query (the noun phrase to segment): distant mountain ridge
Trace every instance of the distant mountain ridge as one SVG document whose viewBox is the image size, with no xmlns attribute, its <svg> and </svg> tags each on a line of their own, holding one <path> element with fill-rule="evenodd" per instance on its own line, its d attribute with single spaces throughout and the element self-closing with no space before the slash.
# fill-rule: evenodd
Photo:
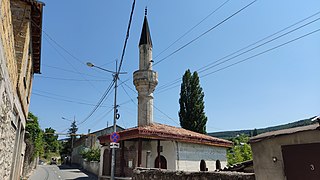
<svg viewBox="0 0 320 180">
<path fill-rule="evenodd" d="M 317 116 L 315 116 L 310 118 L 297 121 L 294 122 L 281 125 L 268 127 L 266 128 L 262 128 L 256 129 L 258 134 L 273 131 L 284 129 L 292 128 L 296 127 L 309 125 L 311 124 L 318 123 L 311 120 Z M 249 129 L 251 130 L 245 130 L 229 131 L 225 131 L 208 133 L 208 135 L 215 137 L 229 140 L 238 135 L 243 134 L 250 136 L 252 136 L 254 129 Z"/>
</svg>

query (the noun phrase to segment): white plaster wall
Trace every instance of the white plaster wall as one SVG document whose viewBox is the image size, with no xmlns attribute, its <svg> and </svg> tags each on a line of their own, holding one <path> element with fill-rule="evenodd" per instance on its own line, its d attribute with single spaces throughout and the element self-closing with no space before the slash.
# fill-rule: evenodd
<svg viewBox="0 0 320 180">
<path fill-rule="evenodd" d="M 227 164 L 226 152 L 226 148 L 222 147 L 218 147 L 205 145 L 188 143 L 178 142 L 177 143 L 177 150 L 178 148 L 177 157 L 177 170 L 190 171 L 200 171 L 200 162 L 201 160 L 205 160 L 208 171 L 212 171 L 216 170 L 216 160 L 220 160 L 221 164 L 221 167 L 224 168 Z"/>
<path fill-rule="evenodd" d="M 155 163 L 155 159 L 156 159 L 158 155 L 157 150 L 157 140 L 152 140 L 150 141 L 143 141 L 142 148 L 142 167 L 154 168 Z M 160 146 L 164 147 L 163 148 L 163 152 L 159 153 L 166 158 L 167 162 L 167 169 L 174 170 L 176 170 L 176 159 L 177 161 L 176 150 L 175 141 L 160 141 Z M 150 151 L 150 155 L 148 159 L 148 166 L 147 163 L 147 151 Z"/>
</svg>

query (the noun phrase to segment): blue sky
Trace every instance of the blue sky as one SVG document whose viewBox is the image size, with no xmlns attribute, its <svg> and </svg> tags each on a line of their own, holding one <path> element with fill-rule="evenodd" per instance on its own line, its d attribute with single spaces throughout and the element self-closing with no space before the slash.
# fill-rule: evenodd
<svg viewBox="0 0 320 180">
<path fill-rule="evenodd" d="M 258 1 L 176 53 L 165 59 L 170 54 L 228 17 L 251 2 L 246 0 L 241 1 L 211 0 L 194 1 L 168 0 L 157 1 L 139 0 L 136 4 L 122 70 L 128 73 L 120 76 L 123 83 L 119 88 L 118 102 L 121 117 L 117 123 L 126 128 L 137 126 L 137 96 L 132 81 L 132 73 L 138 69 L 138 44 L 142 26 L 145 6 L 148 6 L 148 18 L 153 44 L 153 59 L 156 64 L 153 68 L 159 74 L 159 83 L 154 94 L 154 121 L 179 127 L 179 117 L 178 119 L 180 82 L 166 88 L 163 87 L 182 77 L 186 69 L 193 71 L 199 70 L 232 53 L 291 25 L 320 11 L 320 1 L 316 0 L 301 1 L 297 0 L 270 0 Z M 319 31 L 285 45 L 252 58 L 251 57 L 309 33 L 320 28 L 320 13 L 310 18 L 262 42 L 262 43 L 314 20 L 314 22 L 244 54 L 199 73 L 201 85 L 205 94 L 205 111 L 208 118 L 207 132 L 242 129 L 251 129 L 287 123 L 320 114 L 320 70 L 320 35 Z M 43 16 L 43 31 L 41 69 L 42 74 L 35 75 L 31 100 L 30 111 L 39 117 L 41 128 L 51 127 L 60 132 L 70 127 L 70 122 L 61 118 L 71 119 L 75 118 L 77 122 L 83 121 L 93 109 L 111 82 L 112 74 L 85 66 L 87 61 L 110 70 L 115 70 L 115 60 L 120 59 L 131 8 L 133 1 L 91 1 L 79 0 L 57 1 L 42 0 L 45 4 Z M 113 90 L 101 107 L 88 119 L 79 126 L 79 133 L 86 133 L 88 129 L 95 131 L 111 125 L 113 121 L 112 107 L 113 103 Z M 207 16 L 204 21 L 168 49 L 160 53 Z M 249 57 L 249 59 L 240 64 L 224 68 Z M 225 5 L 208 17 L 217 7 Z"/>
</svg>

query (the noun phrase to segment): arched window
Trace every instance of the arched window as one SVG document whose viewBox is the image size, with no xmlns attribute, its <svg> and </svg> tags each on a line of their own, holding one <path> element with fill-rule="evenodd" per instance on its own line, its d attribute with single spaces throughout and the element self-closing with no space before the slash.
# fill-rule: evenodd
<svg viewBox="0 0 320 180">
<path fill-rule="evenodd" d="M 161 169 L 167 169 L 167 162 L 165 157 L 161 155 L 160 158 L 160 165 Z M 159 158 L 158 156 L 155 160 L 155 165 L 154 166 L 155 168 L 159 168 Z"/>
<path fill-rule="evenodd" d="M 216 170 L 221 170 L 221 165 L 220 160 L 216 160 Z"/>
<path fill-rule="evenodd" d="M 200 171 L 207 171 L 206 162 L 203 160 L 201 160 L 200 163 Z"/>
</svg>

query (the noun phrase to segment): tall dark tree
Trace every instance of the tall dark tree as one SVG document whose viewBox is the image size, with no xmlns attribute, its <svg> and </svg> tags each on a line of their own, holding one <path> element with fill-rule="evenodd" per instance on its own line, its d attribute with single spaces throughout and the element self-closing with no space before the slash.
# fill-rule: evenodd
<svg viewBox="0 0 320 180">
<path fill-rule="evenodd" d="M 68 133 L 70 134 L 70 138 L 68 140 L 64 145 L 64 150 L 62 151 L 68 155 L 71 155 L 72 153 L 73 146 L 76 139 L 76 135 L 75 135 L 78 129 L 76 123 L 75 119 L 71 124 L 70 129 L 69 127 Z"/>
<path fill-rule="evenodd" d="M 204 111 L 204 104 L 203 97 L 204 99 L 204 94 L 201 87 L 200 88 L 200 83 L 198 73 L 195 71 L 192 75 L 191 73 L 189 69 L 188 69 L 183 76 L 181 87 L 179 103 L 180 105 L 180 109 L 179 114 L 180 124 L 182 128 L 201 133 L 205 134 L 206 132 L 206 128 L 207 118 Z"/>
</svg>

